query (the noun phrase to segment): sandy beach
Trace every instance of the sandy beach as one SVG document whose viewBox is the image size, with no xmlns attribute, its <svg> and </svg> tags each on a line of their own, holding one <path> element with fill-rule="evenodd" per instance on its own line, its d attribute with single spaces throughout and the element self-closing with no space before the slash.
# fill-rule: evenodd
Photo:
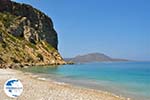
<svg viewBox="0 0 150 100">
<path fill-rule="evenodd" d="M 17 98 L 17 100 L 130 100 L 129 98 L 125 98 L 114 95 L 114 94 L 102 91 L 95 90 L 91 89 L 87 89 L 75 86 L 69 84 L 65 84 L 54 81 L 53 80 L 51 81 L 44 80 L 44 79 L 39 77 L 39 76 L 31 74 L 32 73 L 24 73 L 20 71 L 16 70 L 8 69 L 0 69 L 0 100 L 15 100 L 7 96 L 4 92 L 3 88 L 5 81 L 11 78 L 15 78 L 19 79 L 22 83 L 24 88 L 23 92 L 20 97 Z"/>
</svg>

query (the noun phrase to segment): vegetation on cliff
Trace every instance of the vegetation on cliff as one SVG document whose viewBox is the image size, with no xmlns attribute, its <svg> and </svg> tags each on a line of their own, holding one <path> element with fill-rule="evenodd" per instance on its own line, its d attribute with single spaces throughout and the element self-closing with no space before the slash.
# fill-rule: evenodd
<svg viewBox="0 0 150 100">
<path fill-rule="evenodd" d="M 58 43 L 57 34 L 53 27 L 53 24 L 51 19 L 43 13 L 29 5 L 23 4 L 21 4 L 7 0 L 0 0 L 0 64 L 5 64 L 10 65 L 14 64 L 31 65 L 40 65 L 61 64 L 65 64 L 65 62 L 59 53 L 58 54 L 57 47 Z"/>
</svg>

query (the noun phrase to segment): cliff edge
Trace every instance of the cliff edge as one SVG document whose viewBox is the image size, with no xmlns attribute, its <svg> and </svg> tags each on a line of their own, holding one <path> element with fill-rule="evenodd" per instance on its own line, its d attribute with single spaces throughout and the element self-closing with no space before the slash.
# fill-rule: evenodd
<svg viewBox="0 0 150 100">
<path fill-rule="evenodd" d="M 25 4 L 16 3 L 9 0 L 0 0 L 0 63 L 1 67 L 6 64 L 9 65 L 15 64 L 28 65 L 51 65 L 64 64 L 66 63 L 61 56 L 57 50 L 58 40 L 56 31 L 54 30 L 52 20 L 46 15 L 45 14 L 29 5 Z"/>
</svg>

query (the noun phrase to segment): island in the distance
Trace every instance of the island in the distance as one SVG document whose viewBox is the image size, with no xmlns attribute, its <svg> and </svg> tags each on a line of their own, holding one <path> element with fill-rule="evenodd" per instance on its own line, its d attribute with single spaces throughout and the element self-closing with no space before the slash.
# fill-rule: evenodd
<svg viewBox="0 0 150 100">
<path fill-rule="evenodd" d="M 127 59 L 113 58 L 108 56 L 102 53 L 88 53 L 90 54 L 81 55 L 75 56 L 77 57 L 69 58 L 65 58 L 65 61 L 75 63 L 83 63 L 98 62 L 118 62 L 131 61 Z"/>
</svg>

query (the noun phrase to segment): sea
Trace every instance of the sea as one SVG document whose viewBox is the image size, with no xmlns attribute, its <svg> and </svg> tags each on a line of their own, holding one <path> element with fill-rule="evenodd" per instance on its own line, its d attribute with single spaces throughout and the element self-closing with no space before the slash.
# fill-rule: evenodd
<svg viewBox="0 0 150 100">
<path fill-rule="evenodd" d="M 133 100 L 150 100 L 150 62 L 104 62 L 98 63 L 99 62 L 95 63 L 78 64 L 70 65 L 50 66 L 36 66 L 20 69 L 25 72 L 30 72 L 34 74 L 37 74 L 46 79 L 51 79 L 61 83 L 71 84 L 77 86 L 85 88 L 95 89 L 98 90 L 105 91 L 116 94 L 116 95 L 121 96 L 128 98 L 130 98 Z"/>
</svg>

